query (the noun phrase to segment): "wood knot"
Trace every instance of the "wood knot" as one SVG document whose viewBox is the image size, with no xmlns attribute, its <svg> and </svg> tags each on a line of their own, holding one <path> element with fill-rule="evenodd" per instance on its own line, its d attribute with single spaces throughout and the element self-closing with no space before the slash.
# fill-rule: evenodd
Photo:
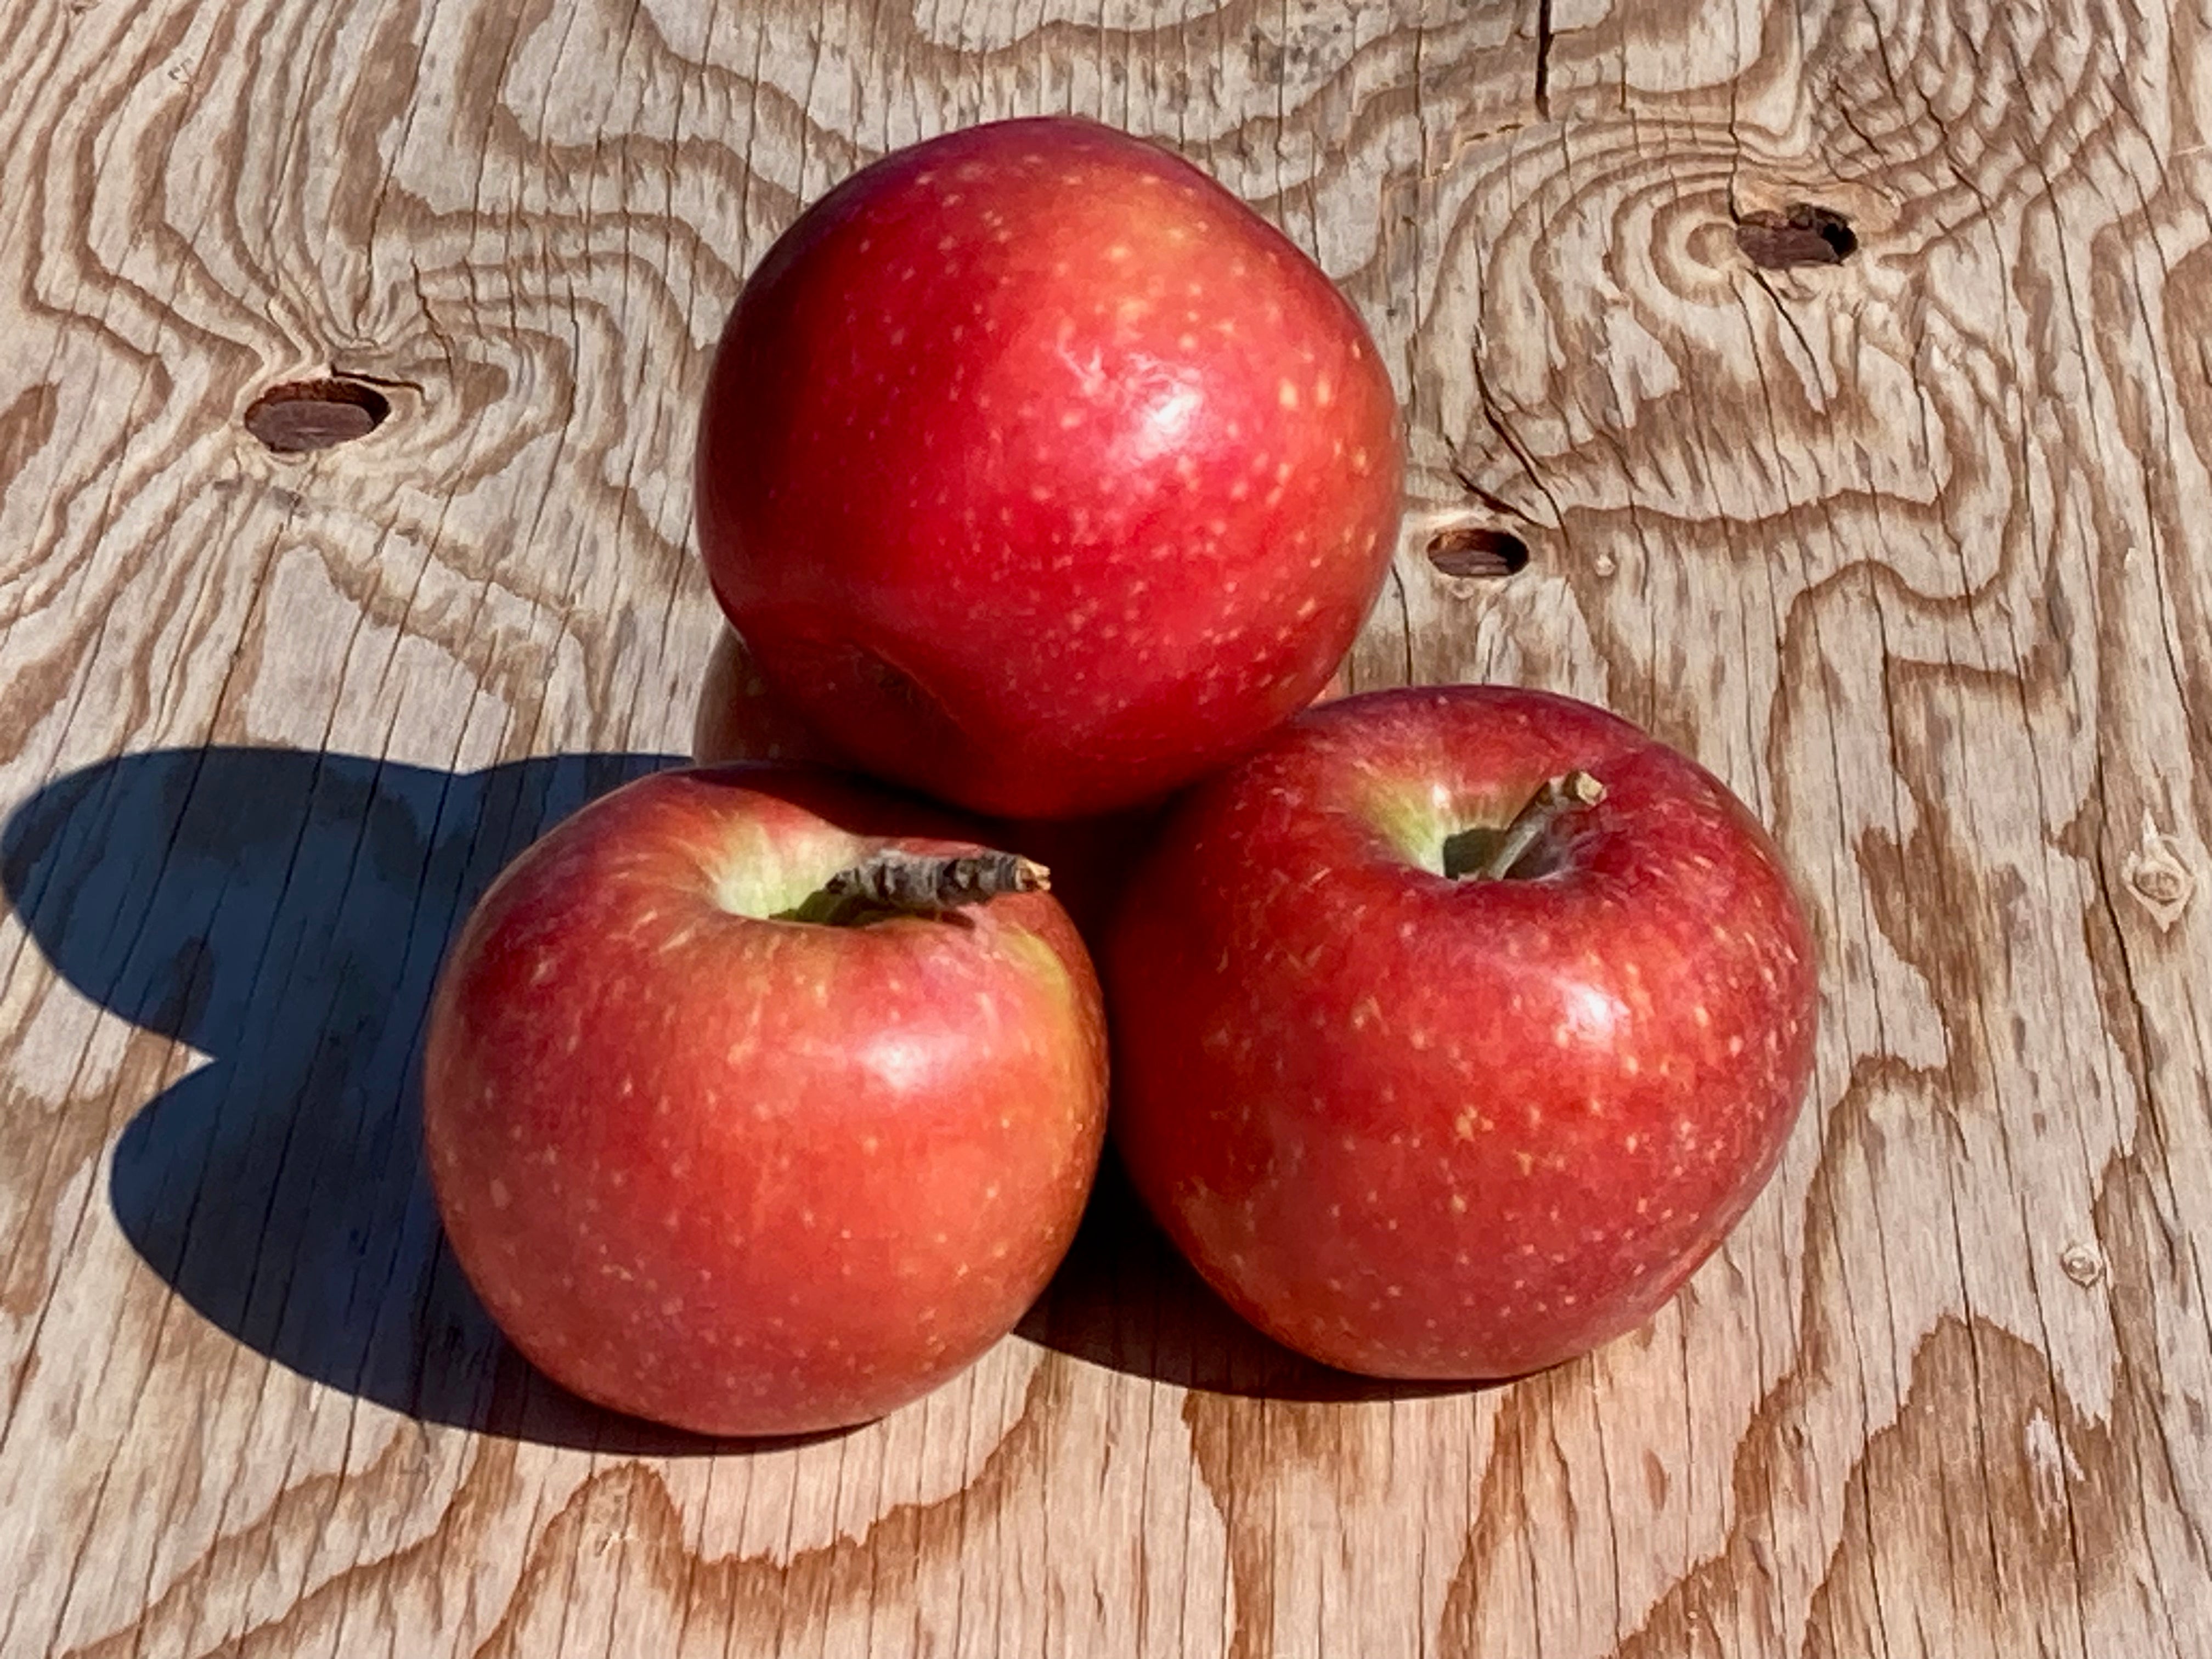
<svg viewBox="0 0 2212 1659">
<path fill-rule="evenodd" d="M 2105 1275 L 2105 1262 L 2096 1249 L 2083 1242 L 2076 1241 L 2068 1244 L 2060 1255 L 2060 1265 L 2067 1279 L 2084 1289 L 2094 1287 Z"/>
<path fill-rule="evenodd" d="M 1738 216 L 1734 234 L 1738 245 L 1755 265 L 1771 270 L 1812 264 L 1838 264 L 1856 252 L 1858 241 L 1846 217 L 1834 210 L 1808 204 L 1795 202 L 1780 211 L 1758 210 Z"/>
<path fill-rule="evenodd" d="M 298 453 L 324 449 L 364 436 L 381 424 L 390 413 L 390 401 L 372 385 L 346 378 L 330 377 L 281 385 L 264 392 L 245 410 L 244 423 L 249 431 L 275 453 Z"/>
<path fill-rule="evenodd" d="M 1526 567 L 1530 556 L 1527 544 L 1516 535 L 1498 529 L 1462 526 L 1442 530 L 1431 538 L 1425 550 L 1430 563 L 1444 575 L 1455 578 L 1500 578 L 1516 574 Z"/>
<path fill-rule="evenodd" d="M 2182 845 L 2175 836 L 2159 830 L 2152 816 L 2146 811 L 2140 844 L 2129 855 L 2122 867 L 2123 880 L 2130 894 L 2142 905 L 2161 933 L 2169 931 L 2184 912 L 2194 894 L 2196 878 L 2184 857 Z"/>
</svg>

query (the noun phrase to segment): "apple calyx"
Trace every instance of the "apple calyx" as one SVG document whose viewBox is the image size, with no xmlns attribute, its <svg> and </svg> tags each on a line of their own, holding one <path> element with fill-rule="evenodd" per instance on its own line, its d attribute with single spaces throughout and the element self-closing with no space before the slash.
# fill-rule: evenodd
<svg viewBox="0 0 2212 1659">
<path fill-rule="evenodd" d="M 1605 787 L 1587 771 L 1577 769 L 1551 778 L 1540 786 L 1503 831 L 1466 832 L 1446 842 L 1444 873 L 1455 879 L 1492 880 L 1510 878 L 1539 842 L 1562 817 L 1604 799 Z"/>
<path fill-rule="evenodd" d="M 930 915 L 981 903 L 1006 894 L 1047 891 L 1051 884 L 1046 866 L 1001 849 L 961 854 L 919 854 L 893 848 L 883 849 L 833 875 L 792 915 L 794 920 L 835 926 L 849 926 L 895 915 Z"/>
</svg>

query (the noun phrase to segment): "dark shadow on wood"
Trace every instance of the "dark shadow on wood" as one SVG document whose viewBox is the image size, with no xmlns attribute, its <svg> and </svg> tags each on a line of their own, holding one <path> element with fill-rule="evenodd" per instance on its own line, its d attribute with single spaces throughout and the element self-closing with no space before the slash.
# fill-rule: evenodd
<svg viewBox="0 0 2212 1659">
<path fill-rule="evenodd" d="M 633 755 L 565 755 L 465 774 L 289 750 L 207 748 L 131 754 L 59 779 L 21 806 L 0 830 L 0 881 L 38 945 L 74 988 L 122 1018 L 197 1048 L 208 1060 L 137 1111 L 117 1139 L 108 1182 L 114 1217 L 143 1260 L 203 1316 L 252 1348 L 304 1376 L 418 1418 L 516 1438 L 638 1455 L 757 1448 L 768 1443 L 719 1443 L 623 1418 L 565 1394 L 501 1339 L 445 1248 L 419 1145 L 419 1051 L 434 978 L 448 943 L 495 873 L 533 838 L 592 798 L 673 757 Z M 1110 1157 L 1073 1251 L 1020 1331 L 1042 1345 L 1104 1366 L 1191 1388 L 1308 1400 L 1385 1398 L 1438 1391 L 1354 1377 L 1312 1363 L 1270 1341 L 1221 1304 L 1153 1226 Z"/>
<path fill-rule="evenodd" d="M 537 1373 L 500 1339 L 446 1250 L 420 1154 L 418 1075 L 425 1011 L 447 944 L 499 868 L 538 834 L 592 797 L 672 760 L 641 755 L 565 755 L 463 774 L 296 750 L 212 748 L 131 754 L 60 779 L 23 805 L 0 831 L 0 878 L 35 940 L 72 987 L 121 1017 L 200 1049 L 210 1060 L 137 1113 L 114 1146 L 109 1185 L 115 1218 L 143 1260 L 201 1315 L 252 1348 L 307 1377 L 418 1417 L 521 1438 L 641 1454 L 706 1449 L 716 1443 L 635 1422 L 575 1400 Z"/>
</svg>

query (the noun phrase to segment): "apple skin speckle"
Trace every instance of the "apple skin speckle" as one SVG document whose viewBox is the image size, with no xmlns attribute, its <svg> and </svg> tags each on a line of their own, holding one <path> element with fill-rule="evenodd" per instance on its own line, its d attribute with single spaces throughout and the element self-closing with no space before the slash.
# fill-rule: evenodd
<svg viewBox="0 0 2212 1659">
<path fill-rule="evenodd" d="M 1334 1365 L 1384 1376 L 1463 1379 L 1516 1376 L 1570 1358 L 1645 1321 L 1717 1245 L 1765 1183 L 1798 1117 L 1812 1071 L 1818 994 L 1808 925 L 1771 839 L 1739 800 L 1696 763 L 1601 709 L 1539 691 L 1466 686 L 1367 694 L 1319 706 L 1181 801 L 1130 878 L 1101 958 L 1115 1013 L 1115 1139 L 1136 1188 L 1178 1245 L 1230 1304 L 1282 1342 Z M 1603 783 L 1604 798 L 1556 821 L 1537 846 L 1534 872 L 1499 880 L 1447 877 L 1439 851 L 1448 835 L 1507 823 L 1542 782 L 1580 767 Z"/>
<path fill-rule="evenodd" d="M 1245 204 L 1166 150 L 1090 121 L 1048 118 L 972 127 L 886 156 L 834 190 L 793 224 L 750 278 L 720 343 L 701 424 L 695 477 L 701 548 L 715 594 L 770 684 L 837 751 L 869 770 L 976 810 L 1017 817 L 1066 817 L 1157 798 L 1238 753 L 1315 696 L 1349 647 L 1395 552 L 1404 454 L 1395 391 L 1358 314 L 1318 268 Z M 1111 634 L 1081 619 L 1121 612 Z M 961 178 L 957 204 L 931 184 Z"/>
</svg>

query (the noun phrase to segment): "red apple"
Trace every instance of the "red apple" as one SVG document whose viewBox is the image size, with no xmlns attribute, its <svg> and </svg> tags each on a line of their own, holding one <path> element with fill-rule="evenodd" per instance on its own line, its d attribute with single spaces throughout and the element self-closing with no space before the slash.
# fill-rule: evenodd
<svg viewBox="0 0 2212 1659">
<path fill-rule="evenodd" d="M 1158 797 L 1240 752 L 1315 696 L 1348 647 L 1387 570 L 1401 502 L 1401 440 L 1390 380 L 1356 312 L 1294 245 L 1218 185 L 1156 146 L 1085 120 L 1050 117 L 973 127 L 892 154 L 847 179 L 787 230 L 745 286 L 718 349 L 702 421 L 696 474 L 701 545 L 716 596 L 756 653 L 763 677 L 807 722 L 862 768 L 980 811 L 1020 818 L 1074 817 Z"/>
<path fill-rule="evenodd" d="M 889 847 L 926 855 L 973 852 L 926 810 L 819 774 L 740 767 L 660 773 L 617 790 L 559 825 L 505 871 L 471 916 L 440 978 L 428 1031 L 424 1108 L 429 1172 L 457 1259 L 499 1327 L 546 1374 L 592 1401 L 712 1435 L 786 1434 L 862 1422 L 920 1395 L 964 1367 L 1014 1325 L 1043 1285 L 1073 1236 L 1104 1133 L 1104 1035 L 1097 981 L 1067 916 L 1047 893 L 1017 891 L 951 911 L 811 921 L 829 880 Z"/>
<path fill-rule="evenodd" d="M 1705 769 L 1620 719 L 1583 703 L 1531 690 L 1456 687 L 1365 694 L 1311 711 L 1182 802 L 1131 878 L 1104 951 L 1116 1066 L 1115 1138 L 1138 1188 L 1181 1249 L 1233 1306 L 1280 1341 L 1338 1367 L 1385 1376 L 1468 1379 L 1517 1375 L 1571 1358 L 1644 1321 L 1720 1242 L 1768 1178 L 1801 1105 L 1812 1066 L 1817 985 L 1807 924 L 1771 841 L 1747 809 Z M 1518 820 L 1527 850 L 1499 850 L 1503 827 Z"/>
</svg>

